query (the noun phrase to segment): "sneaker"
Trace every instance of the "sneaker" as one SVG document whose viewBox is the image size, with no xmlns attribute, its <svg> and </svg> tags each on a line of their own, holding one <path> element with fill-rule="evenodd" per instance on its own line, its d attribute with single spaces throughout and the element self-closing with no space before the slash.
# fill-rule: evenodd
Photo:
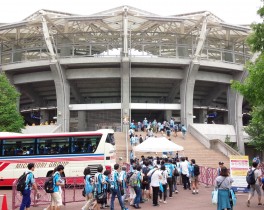
<svg viewBox="0 0 264 210">
<path fill-rule="evenodd" d="M 258 205 L 262 205 L 262 203 L 258 203 Z"/>
<path fill-rule="evenodd" d="M 250 207 L 250 201 L 248 199 L 247 203 L 247 207 Z"/>
<path fill-rule="evenodd" d="M 167 201 L 163 201 L 164 204 L 167 204 Z"/>
<path fill-rule="evenodd" d="M 198 190 L 197 192 L 196 190 L 196 194 L 199 194 Z"/>
<path fill-rule="evenodd" d="M 176 195 L 178 192 L 178 190 L 175 190 Z"/>
<path fill-rule="evenodd" d="M 192 194 L 195 195 L 195 191 L 193 191 Z"/>
<path fill-rule="evenodd" d="M 162 200 L 159 200 L 159 202 L 162 202 Z"/>
<path fill-rule="evenodd" d="M 170 196 L 169 199 L 170 197 L 170 199 L 174 197 Z"/>
</svg>

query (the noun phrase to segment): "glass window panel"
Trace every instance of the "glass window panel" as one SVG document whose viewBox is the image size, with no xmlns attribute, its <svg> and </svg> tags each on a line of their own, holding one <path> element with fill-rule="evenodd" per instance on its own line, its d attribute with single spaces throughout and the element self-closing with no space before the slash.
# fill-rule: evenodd
<svg viewBox="0 0 264 210">
<path fill-rule="evenodd" d="M 85 137 L 73 137 L 72 148 L 71 152 L 75 154 L 82 153 L 94 153 L 96 150 L 100 142 L 101 138 L 101 136 L 87 136 Z"/>
<path fill-rule="evenodd" d="M 4 140 L 3 143 L 3 155 L 6 156 L 15 156 L 30 155 L 35 155 L 34 148 L 35 139 L 13 139 L 11 140 Z"/>
<path fill-rule="evenodd" d="M 64 154 L 69 154 L 69 137 L 53 137 L 51 138 L 39 138 L 37 141 L 37 154 L 40 155 L 45 155 Z"/>
</svg>

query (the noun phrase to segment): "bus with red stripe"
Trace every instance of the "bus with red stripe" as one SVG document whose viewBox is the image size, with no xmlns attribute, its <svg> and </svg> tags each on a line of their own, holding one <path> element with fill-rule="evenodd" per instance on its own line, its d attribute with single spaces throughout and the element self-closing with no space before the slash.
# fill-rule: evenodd
<svg viewBox="0 0 264 210">
<path fill-rule="evenodd" d="M 114 133 L 113 129 L 101 129 L 101 130 L 90 132 L 72 132 L 60 133 L 38 134 L 28 134 L 8 133 L 4 132 L 0 133 L 0 186 L 11 186 L 15 179 L 16 179 L 24 173 L 27 168 L 28 163 L 35 163 L 35 169 L 34 173 L 35 177 L 44 177 L 58 165 L 63 165 L 66 177 L 83 177 L 83 172 L 85 167 L 90 166 L 92 174 L 95 174 L 99 165 L 103 165 L 105 169 L 110 170 L 116 161 L 116 155 Z"/>
</svg>

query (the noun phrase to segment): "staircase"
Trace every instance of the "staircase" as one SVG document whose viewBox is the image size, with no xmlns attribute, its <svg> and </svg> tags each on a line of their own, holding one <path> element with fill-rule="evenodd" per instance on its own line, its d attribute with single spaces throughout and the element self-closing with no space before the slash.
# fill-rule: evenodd
<svg viewBox="0 0 264 210">
<path fill-rule="evenodd" d="M 203 166 L 215 168 L 219 167 L 218 166 L 218 162 L 220 161 L 224 162 L 225 166 L 229 168 L 229 158 L 219 152 L 214 150 L 208 149 L 191 135 L 188 132 L 184 140 L 180 131 L 178 133 L 176 137 L 174 133 L 170 137 L 170 138 L 173 142 L 184 147 L 184 151 L 179 152 L 179 156 L 184 156 L 188 157 L 189 160 L 194 159 L 195 159 L 197 164 Z M 117 158 L 121 157 L 123 158 L 123 162 L 126 162 L 126 138 L 125 133 L 117 132 L 115 135 L 117 155 Z M 162 156 L 161 152 L 157 154 L 155 153 L 140 153 L 138 152 L 134 155 L 138 158 L 142 157 L 141 156 L 141 155 L 148 156 Z M 143 138 L 146 136 L 146 132 L 136 132 L 136 136 L 141 134 Z M 129 147 L 128 145 L 129 155 L 132 148 L 131 148 L 130 144 L 129 135 L 127 139 Z M 156 134 L 157 138 L 162 136 L 161 132 Z M 174 154 L 175 157 L 175 151 L 173 154 Z"/>
</svg>

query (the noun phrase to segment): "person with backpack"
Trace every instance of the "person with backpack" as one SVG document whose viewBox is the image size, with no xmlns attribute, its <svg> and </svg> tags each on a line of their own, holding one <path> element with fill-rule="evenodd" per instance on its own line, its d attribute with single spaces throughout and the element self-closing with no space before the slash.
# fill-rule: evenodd
<svg viewBox="0 0 264 210">
<path fill-rule="evenodd" d="M 229 173 L 227 168 L 225 167 L 223 167 L 221 171 L 221 172 L 220 176 L 217 176 L 214 186 L 218 189 L 218 195 L 217 210 L 221 210 L 225 209 L 232 210 L 232 205 L 230 201 L 230 192 L 231 186 L 233 182 L 234 181 L 232 177 L 229 176 Z"/>
<path fill-rule="evenodd" d="M 162 178 L 161 172 L 157 167 L 156 165 L 154 168 L 155 169 L 150 170 L 147 175 L 152 178 L 151 179 L 150 185 L 152 188 L 152 196 L 153 206 L 159 206 L 158 201 L 158 197 L 159 191 L 160 181 Z"/>
<path fill-rule="evenodd" d="M 141 167 L 142 166 L 138 165 L 137 164 L 136 169 L 133 174 L 130 178 L 129 183 L 131 188 L 132 187 L 134 190 L 136 195 L 134 200 L 134 204 L 133 207 L 137 209 L 140 209 L 141 207 L 139 205 L 141 198 L 141 188 L 140 188 L 142 180 Z"/>
<path fill-rule="evenodd" d="M 111 173 L 110 183 L 111 197 L 111 202 L 110 209 L 113 210 L 114 210 L 114 205 L 115 197 L 117 196 L 121 209 L 124 210 L 126 209 L 121 197 L 121 193 L 120 188 L 121 180 L 120 182 L 118 170 L 119 168 L 119 164 L 116 163 L 114 166 L 114 170 Z"/>
<path fill-rule="evenodd" d="M 93 199 L 93 193 L 92 195 L 93 189 L 93 180 L 91 176 L 91 172 L 90 167 L 86 167 L 84 170 L 84 188 L 86 201 L 85 205 L 80 209 L 84 210 L 88 210 L 92 203 Z"/>
<path fill-rule="evenodd" d="M 95 185 L 94 184 L 95 188 L 94 190 L 95 192 L 95 199 L 96 197 L 97 204 L 101 204 L 101 208 L 103 208 L 103 205 L 105 201 L 106 194 L 104 188 L 105 181 L 103 177 L 103 166 L 101 165 L 100 164 L 97 168 L 97 172 L 94 177 Z M 98 205 L 97 206 L 98 208 Z"/>
<path fill-rule="evenodd" d="M 53 179 L 53 192 L 51 194 L 51 205 L 49 206 L 54 206 L 55 208 L 55 210 L 59 210 L 62 205 L 62 194 L 61 187 L 64 186 L 64 182 L 61 177 L 64 172 L 64 166 L 62 165 L 58 165 L 56 168 L 56 172 L 52 175 Z M 46 209 L 45 210 L 51 209 L 50 208 L 50 207 Z"/>
<path fill-rule="evenodd" d="M 136 194 L 133 187 L 131 186 L 130 185 L 130 179 L 132 175 L 133 175 L 136 170 L 136 166 L 137 165 L 133 164 L 131 169 L 130 170 L 127 174 L 126 181 L 129 189 L 130 201 L 129 199 L 130 203 L 130 206 L 134 206 L 134 202 L 136 195 Z"/>
<path fill-rule="evenodd" d="M 119 175 L 120 183 L 121 181 L 120 186 L 120 190 L 123 203 L 125 202 L 125 200 L 127 193 L 126 194 L 127 188 L 126 179 L 127 175 L 126 170 L 126 166 L 122 166 L 122 169 Z"/>
<path fill-rule="evenodd" d="M 200 175 L 200 171 L 199 167 L 196 163 L 195 159 L 191 159 L 190 173 L 190 177 L 192 188 L 192 194 L 194 195 L 199 193 L 198 186 L 198 176 Z"/>
<path fill-rule="evenodd" d="M 26 210 L 29 210 L 30 208 L 31 203 L 31 199 L 30 197 L 32 188 L 34 188 L 34 191 L 35 189 L 38 195 L 38 189 L 36 184 L 35 181 L 33 173 L 34 169 L 35 171 L 35 167 L 34 163 L 29 163 L 27 167 L 28 168 L 20 178 L 19 177 L 18 184 L 21 184 L 21 186 L 23 186 L 20 190 L 22 197 L 23 195 L 22 201 L 20 206 L 20 210 L 24 210 L 26 207 Z M 22 189 L 23 188 L 25 189 Z"/>
<path fill-rule="evenodd" d="M 150 164 L 148 160 L 145 160 L 144 163 L 145 167 L 142 168 L 142 176 L 143 174 L 141 186 L 142 193 L 142 197 L 143 201 L 147 201 L 150 196 L 150 179 L 147 175 L 150 170 L 149 164 Z"/>
<path fill-rule="evenodd" d="M 258 167 L 258 163 L 257 162 L 253 162 L 252 164 L 252 168 L 249 171 L 246 178 L 247 181 L 249 186 L 249 193 L 247 203 L 248 208 L 250 205 L 250 201 L 254 195 L 255 190 L 256 191 L 258 195 L 258 205 L 262 205 L 261 200 L 261 188 L 260 190 L 261 182 L 261 178 L 262 174 Z"/>
</svg>

